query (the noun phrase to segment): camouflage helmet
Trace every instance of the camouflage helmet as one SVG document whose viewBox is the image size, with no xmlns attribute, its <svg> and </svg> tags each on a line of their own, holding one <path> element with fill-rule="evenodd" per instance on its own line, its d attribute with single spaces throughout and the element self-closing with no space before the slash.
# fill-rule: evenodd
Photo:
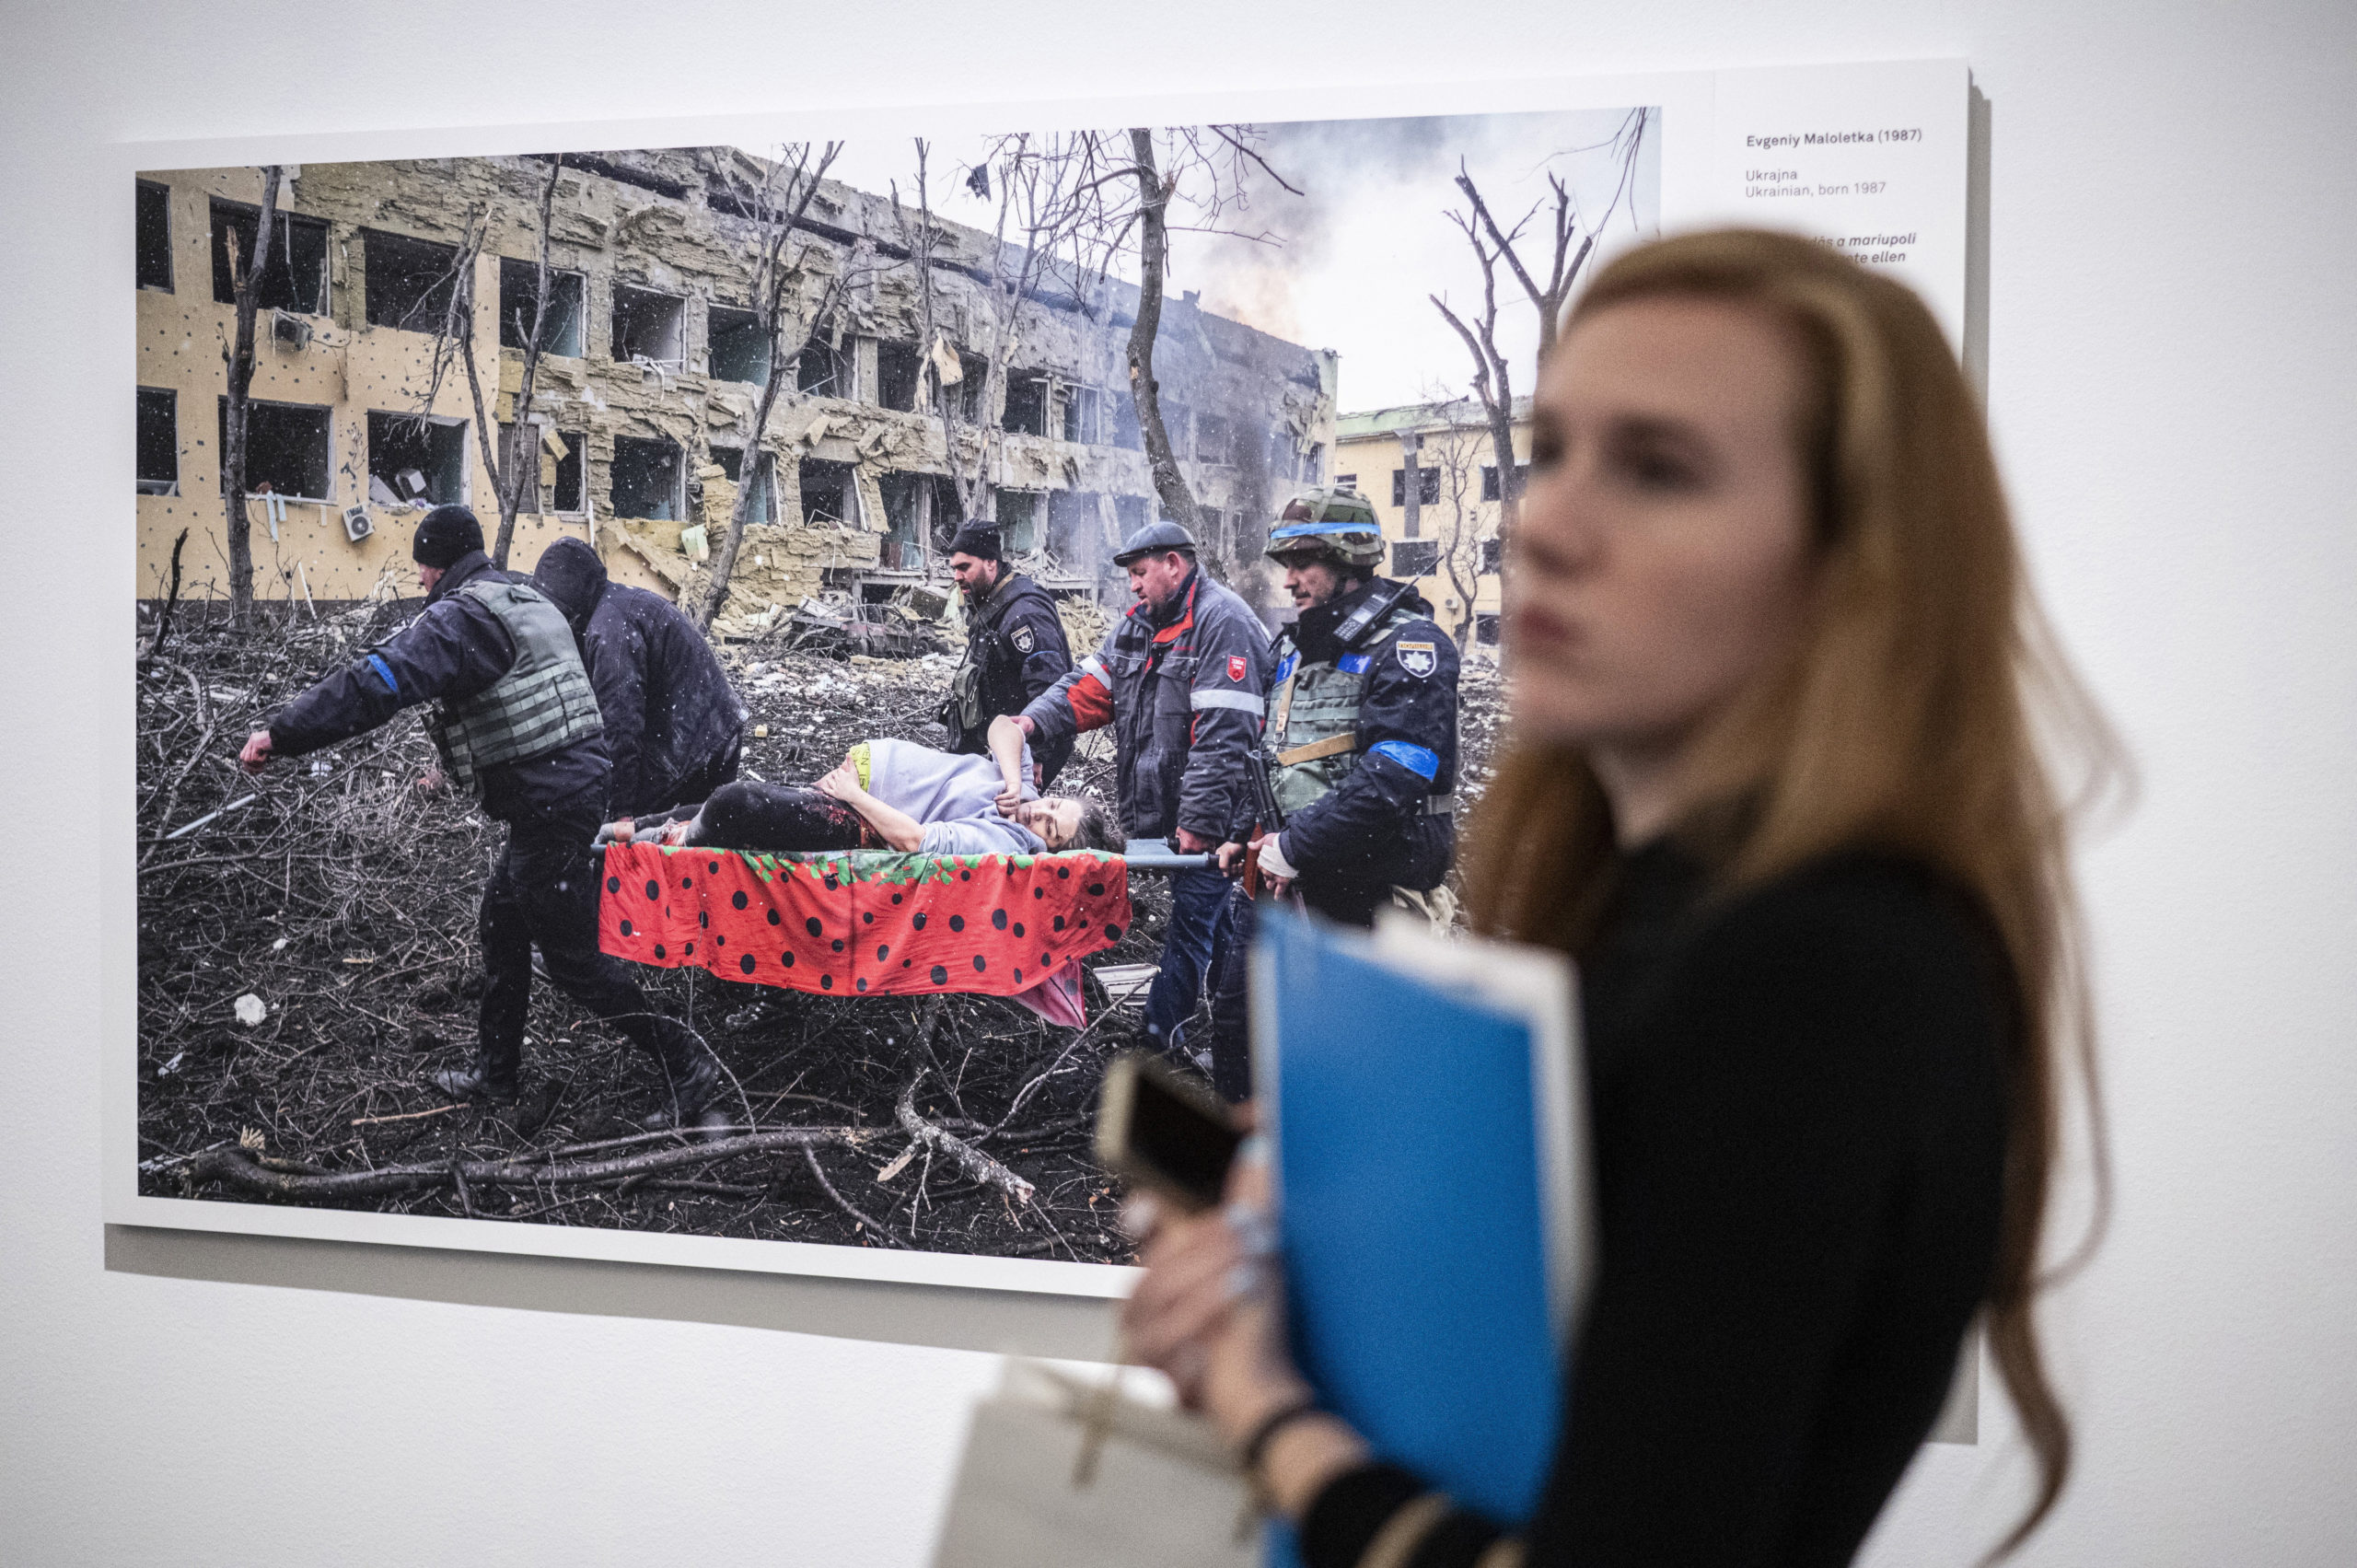
<svg viewBox="0 0 2357 1568">
<path fill-rule="evenodd" d="M 1303 492 L 1285 506 L 1263 552 L 1274 561 L 1299 555 L 1329 556 L 1352 568 L 1370 568 L 1382 563 L 1387 546 L 1373 505 L 1354 491 L 1337 487 Z"/>
</svg>

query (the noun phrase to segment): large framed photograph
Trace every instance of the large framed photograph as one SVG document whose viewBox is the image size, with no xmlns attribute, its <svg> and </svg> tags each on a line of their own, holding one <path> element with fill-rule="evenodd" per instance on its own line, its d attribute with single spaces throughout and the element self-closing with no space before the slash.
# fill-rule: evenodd
<svg viewBox="0 0 2357 1568">
<path fill-rule="evenodd" d="M 467 507 L 493 567 L 528 575 L 547 562 L 668 607 L 708 652 L 709 677 L 648 692 L 661 716 L 603 714 L 613 770 L 656 766 L 613 738 L 740 725 L 732 776 L 799 786 L 947 741 L 969 610 L 949 562 L 964 525 L 992 524 L 1007 564 L 1044 589 L 1074 660 L 1093 653 L 1131 603 L 1119 542 L 1159 518 L 1191 530 L 1205 571 L 1274 625 L 1288 612 L 1261 553 L 1279 510 L 1304 490 L 1355 491 L 1382 520 L 1386 576 L 1414 582 L 1464 656 L 1457 810 L 1473 806 L 1496 728 L 1504 531 L 1528 461 L 1528 401 L 1547 322 L 1612 254 L 1668 230 L 1726 221 L 1795 226 L 1907 278 L 1963 342 L 1968 80 L 1961 64 L 1941 62 L 1371 92 L 1307 116 L 1298 94 L 506 132 L 128 149 L 122 180 L 138 214 L 124 287 L 137 319 L 136 678 L 121 708 L 136 752 L 137 981 L 104 1065 L 110 1222 L 1111 1295 L 1127 1289 L 1119 1184 L 1094 1162 L 1090 1127 L 1106 1062 L 1135 1037 L 1171 912 L 1167 878 L 1124 842 L 1115 747 L 1085 736 L 1053 783 L 1080 819 L 1013 848 L 883 837 L 807 856 L 576 841 L 525 865 L 530 799 L 501 797 L 480 717 L 404 702 L 381 651 L 422 613 L 424 539 Z M 370 709 L 328 744 L 255 749 L 319 681 Z M 591 889 L 598 950 L 547 940 L 534 903 Z M 517 1070 L 478 1094 L 493 1036 L 521 1039 Z M 688 1061 L 712 1063 L 691 1126 L 678 1089 Z M 526 618 L 500 622 L 512 646 L 540 645 Z"/>
</svg>

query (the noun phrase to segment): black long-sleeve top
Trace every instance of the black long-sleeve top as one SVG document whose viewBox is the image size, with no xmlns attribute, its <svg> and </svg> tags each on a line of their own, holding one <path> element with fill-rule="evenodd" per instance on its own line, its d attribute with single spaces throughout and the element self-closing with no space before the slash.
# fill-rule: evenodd
<svg viewBox="0 0 2357 1568">
<path fill-rule="evenodd" d="M 1826 1565 L 1848 1562 L 1941 1408 L 1964 1332 L 1987 1290 L 1997 1242 L 2005 1132 L 2002 1048 L 2019 1016 L 2009 967 L 1978 904 L 1915 865 L 1863 853 L 1832 857 L 1730 898 L 1713 896 L 1695 862 L 1658 842 L 1630 857 L 1612 911 L 1581 968 L 1601 1245 L 1595 1292 L 1573 1348 L 1562 1434 L 1539 1508 L 1522 1534 L 1527 1564 Z M 1349 1568 L 1395 1511 L 1427 1489 L 1407 1471 L 1377 1461 L 1336 1478 L 1314 1501 L 1302 1524 L 1308 1568 Z M 1418 1568 L 1472 1563 L 1500 1531 L 1486 1519 L 1447 1514 L 1409 1561 Z"/>
</svg>

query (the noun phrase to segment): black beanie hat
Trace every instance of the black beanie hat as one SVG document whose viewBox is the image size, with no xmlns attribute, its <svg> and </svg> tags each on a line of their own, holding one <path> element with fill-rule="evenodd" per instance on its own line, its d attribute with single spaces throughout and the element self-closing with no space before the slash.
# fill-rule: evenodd
<svg viewBox="0 0 2357 1568">
<path fill-rule="evenodd" d="M 484 540 L 479 521 L 470 509 L 459 504 L 435 506 L 417 526 L 412 543 L 412 559 L 421 565 L 446 570 L 467 553 L 484 550 Z"/>
<path fill-rule="evenodd" d="M 970 519 L 962 524 L 951 541 L 948 553 L 965 553 L 977 559 L 995 562 L 1002 558 L 1001 533 L 995 522 Z"/>
</svg>

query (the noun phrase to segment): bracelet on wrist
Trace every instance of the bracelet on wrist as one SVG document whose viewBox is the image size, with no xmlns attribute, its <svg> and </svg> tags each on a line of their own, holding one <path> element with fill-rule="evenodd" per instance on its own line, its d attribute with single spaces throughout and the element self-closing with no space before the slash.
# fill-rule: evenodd
<svg viewBox="0 0 2357 1568">
<path fill-rule="evenodd" d="M 1313 1396 L 1303 1395 L 1276 1408 L 1259 1422 L 1237 1449 L 1240 1468 L 1248 1477 L 1257 1477 L 1270 1445 L 1282 1430 L 1302 1419 L 1321 1413 Z"/>
</svg>

